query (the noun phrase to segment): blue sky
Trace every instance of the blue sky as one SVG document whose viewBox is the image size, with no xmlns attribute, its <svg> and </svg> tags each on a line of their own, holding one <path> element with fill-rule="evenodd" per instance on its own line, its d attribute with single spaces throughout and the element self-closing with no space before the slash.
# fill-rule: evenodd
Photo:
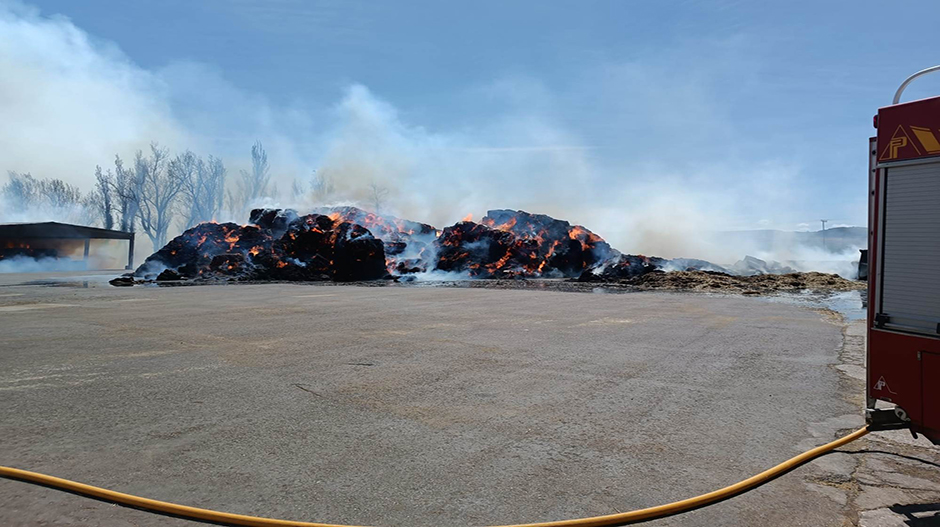
<svg viewBox="0 0 940 527">
<path fill-rule="evenodd" d="M 271 0 L 157 1 L 41 1 L 7 4 L 6 23 L 36 29 L 5 38 L 0 31 L 0 47 L 14 60 L 0 61 L 0 78 L 55 55 L 92 58 L 48 63 L 71 72 L 43 79 L 54 87 L 71 85 L 76 74 L 93 94 L 96 81 L 121 90 L 117 110 L 104 106 L 92 114 L 140 115 L 127 123 L 111 116 L 57 127 L 88 138 L 86 148 L 61 147 L 77 182 L 90 180 L 89 150 L 106 165 L 113 151 L 125 155 L 150 140 L 222 156 L 233 171 L 244 162 L 253 139 L 265 141 L 282 183 L 325 167 L 345 184 L 351 200 L 367 182 L 378 181 L 392 188 L 398 212 L 441 224 L 490 207 L 530 208 L 571 219 L 631 244 L 649 246 L 644 230 L 661 237 L 695 228 L 816 228 L 820 217 L 841 225 L 865 223 L 866 143 L 872 132 L 871 117 L 909 73 L 940 62 L 935 35 L 940 6 L 937 2 L 668 2 L 386 2 Z M 62 170 L 51 160 L 30 158 L 13 121 L 6 122 L 10 169 L 50 173 Z M 72 107 L 45 115 L 46 104 L 36 104 L 37 112 L 19 111 L 34 143 Z M 914 83 L 905 98 L 919 98 L 940 92 L 940 75 Z M 65 90 L 61 96 L 88 113 L 82 90 Z M 69 138 L 64 132 L 43 142 L 52 149 Z M 88 42 L 76 44 L 63 36 L 75 31 Z M 34 89 L 7 85 L 0 88 L 30 95 Z"/>
</svg>

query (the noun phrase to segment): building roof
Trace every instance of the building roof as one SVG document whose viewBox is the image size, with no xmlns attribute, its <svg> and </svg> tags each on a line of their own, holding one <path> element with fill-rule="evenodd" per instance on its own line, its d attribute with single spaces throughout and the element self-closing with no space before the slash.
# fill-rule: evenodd
<svg viewBox="0 0 940 527">
<path fill-rule="evenodd" d="M 19 239 L 23 238 L 84 239 L 113 239 L 130 240 L 134 238 L 134 233 L 86 226 L 54 222 L 43 222 L 39 223 L 14 223 L 0 224 L 0 238 L 12 238 Z"/>
</svg>

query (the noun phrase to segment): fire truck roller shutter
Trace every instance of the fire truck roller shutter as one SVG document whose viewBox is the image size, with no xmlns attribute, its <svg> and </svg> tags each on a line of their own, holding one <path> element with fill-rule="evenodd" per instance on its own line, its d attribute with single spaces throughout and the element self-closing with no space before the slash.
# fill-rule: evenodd
<svg viewBox="0 0 940 527">
<path fill-rule="evenodd" d="M 882 291 L 880 312 L 888 317 L 886 327 L 936 335 L 940 321 L 940 161 L 932 160 L 932 162 L 888 167 L 885 174 L 886 185 L 884 202 Z"/>
</svg>

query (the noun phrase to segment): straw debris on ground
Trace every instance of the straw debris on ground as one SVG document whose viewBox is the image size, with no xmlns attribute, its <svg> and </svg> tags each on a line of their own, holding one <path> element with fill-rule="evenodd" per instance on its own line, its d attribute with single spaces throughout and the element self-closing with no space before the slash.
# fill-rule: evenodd
<svg viewBox="0 0 940 527">
<path fill-rule="evenodd" d="M 863 290 L 867 283 L 843 278 L 838 275 L 816 272 L 780 274 L 769 274 L 749 276 L 735 276 L 723 273 L 706 271 L 677 271 L 675 272 L 652 272 L 624 282 L 639 289 L 648 290 L 686 290 L 746 294 L 770 294 L 778 292 L 810 290 L 821 291 L 844 291 Z"/>
</svg>

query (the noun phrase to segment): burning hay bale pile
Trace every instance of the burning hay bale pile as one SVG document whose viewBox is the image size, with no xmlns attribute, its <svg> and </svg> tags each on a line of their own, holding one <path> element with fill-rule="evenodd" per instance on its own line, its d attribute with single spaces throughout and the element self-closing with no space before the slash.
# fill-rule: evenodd
<svg viewBox="0 0 940 527">
<path fill-rule="evenodd" d="M 136 281 L 217 280 L 273 280 L 306 281 L 323 280 L 346 281 L 379 279 L 386 275 L 384 244 L 361 225 L 345 221 L 336 213 L 331 215 L 311 214 L 300 216 L 293 211 L 259 209 L 251 212 L 251 225 L 242 226 L 232 223 L 203 223 L 184 232 L 148 258 L 133 274 L 111 281 L 116 285 L 127 285 Z"/>
<path fill-rule="evenodd" d="M 430 225 L 372 213 L 353 207 L 319 208 L 313 213 L 301 216 L 294 210 L 260 209 L 252 210 L 249 226 L 230 223 L 203 223 L 186 231 L 148 258 L 134 273 L 112 281 L 116 285 L 128 285 L 142 281 L 219 280 L 356 281 L 404 277 L 435 271 L 457 273 L 470 278 L 574 278 L 602 265 L 618 277 L 631 277 L 654 270 L 660 260 L 620 254 L 599 236 L 584 227 L 543 215 L 507 210 L 492 210 L 479 222 L 463 221 L 439 231 Z"/>
<path fill-rule="evenodd" d="M 583 227 L 542 215 L 510 210 L 491 210 L 479 223 L 463 221 L 445 229 L 435 243 L 437 252 L 434 270 L 465 273 L 476 278 L 577 277 L 586 269 L 608 259 L 616 253 L 602 238 Z"/>
<path fill-rule="evenodd" d="M 113 285 L 130 285 L 141 282 L 220 281 L 364 281 L 384 278 L 409 280 L 437 272 L 449 277 L 496 279 L 566 278 L 584 282 L 617 283 L 647 289 L 751 290 L 824 287 L 830 289 L 849 289 L 834 275 L 783 275 L 769 280 L 762 272 L 774 266 L 756 259 L 739 262 L 731 271 L 702 260 L 662 258 L 622 254 L 589 229 L 544 215 L 512 210 L 492 210 L 479 222 L 465 220 L 440 230 L 430 225 L 373 213 L 353 207 L 320 208 L 305 216 L 288 209 L 256 209 L 251 212 L 248 226 L 231 223 L 203 223 L 184 232 L 151 256 L 132 274 L 112 280 Z M 735 267 L 746 266 L 751 277 L 735 276 Z"/>
<path fill-rule="evenodd" d="M 386 264 L 389 275 L 399 275 L 427 271 L 425 262 L 432 253 L 432 247 L 440 232 L 434 226 L 390 216 L 383 216 L 351 206 L 341 207 L 321 207 L 313 212 L 320 214 L 327 215 L 333 218 L 362 226 L 383 242 L 386 256 Z"/>
</svg>

